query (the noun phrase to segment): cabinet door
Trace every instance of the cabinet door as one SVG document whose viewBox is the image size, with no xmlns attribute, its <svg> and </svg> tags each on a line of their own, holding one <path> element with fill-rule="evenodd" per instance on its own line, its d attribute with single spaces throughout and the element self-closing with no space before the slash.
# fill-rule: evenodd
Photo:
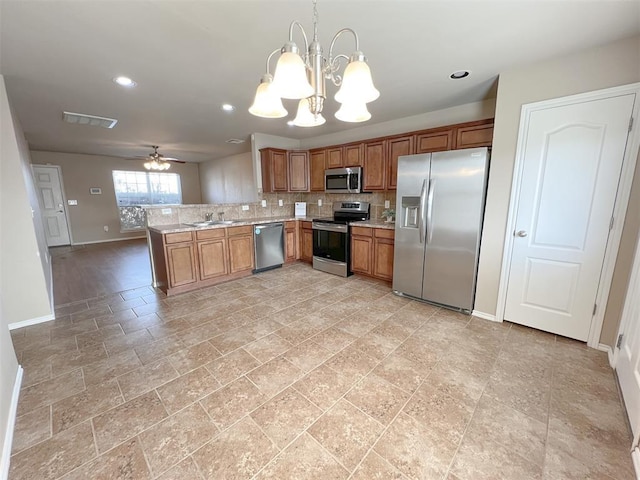
<svg viewBox="0 0 640 480">
<path fill-rule="evenodd" d="M 374 264 L 373 275 L 376 277 L 387 280 L 392 280 L 393 272 L 394 248 L 394 240 L 387 238 L 380 238 L 374 237 Z"/>
<path fill-rule="evenodd" d="M 304 223 L 301 232 L 301 246 L 302 244 L 301 253 L 301 260 L 311 263 L 313 259 L 313 231 L 311 228 L 311 222 L 304 222 L 309 224 L 309 228 L 305 228 Z"/>
<path fill-rule="evenodd" d="M 343 155 L 343 163 L 345 167 L 359 166 L 363 166 L 363 151 L 364 143 L 359 143 L 357 144 L 345 145 Z"/>
<path fill-rule="evenodd" d="M 327 149 L 327 169 L 334 168 L 339 168 L 343 167 L 342 147 L 336 147 Z"/>
<path fill-rule="evenodd" d="M 225 237 L 212 240 L 197 242 L 200 279 L 205 280 L 226 275 L 230 272 L 228 268 L 227 241 Z"/>
<path fill-rule="evenodd" d="M 239 236 L 228 237 L 229 255 L 229 270 L 231 274 L 248 270 L 252 270 L 254 267 L 253 235 L 239 235 Z"/>
<path fill-rule="evenodd" d="M 324 172 L 326 168 L 325 163 L 326 152 L 323 148 L 323 150 L 310 151 L 310 169 L 311 173 L 310 186 L 310 191 L 325 191 L 324 176 Z"/>
<path fill-rule="evenodd" d="M 297 258 L 297 235 L 296 222 L 285 222 L 285 262 L 294 262 Z"/>
<path fill-rule="evenodd" d="M 414 144 L 414 136 L 407 136 L 394 138 L 388 140 L 388 158 L 387 181 L 387 190 L 395 190 L 397 186 L 397 172 L 398 158 L 399 156 L 408 155 L 415 153 Z"/>
<path fill-rule="evenodd" d="M 416 153 L 426 153 L 450 150 L 454 148 L 454 131 L 452 130 L 444 130 L 436 132 L 417 134 L 416 137 Z"/>
<path fill-rule="evenodd" d="M 288 154 L 288 163 L 289 191 L 294 192 L 305 192 L 309 191 L 309 167 L 308 152 L 296 151 L 290 151 Z"/>
<path fill-rule="evenodd" d="M 386 185 L 385 181 L 386 173 L 386 140 L 370 142 L 364 143 L 363 190 L 365 191 L 384 190 Z"/>
<path fill-rule="evenodd" d="M 372 251 L 372 238 L 353 235 L 351 237 L 351 270 L 355 273 L 359 273 L 367 275 L 371 275 L 372 273 L 371 257 Z"/>
<path fill-rule="evenodd" d="M 493 123 L 489 124 L 456 128 L 456 137 L 455 148 L 458 149 L 480 147 L 489 147 L 492 145 L 493 129 Z"/>
<path fill-rule="evenodd" d="M 272 187 L 272 191 L 287 191 L 288 187 L 288 167 L 286 155 L 286 152 L 272 151 L 271 157 Z"/>
<path fill-rule="evenodd" d="M 166 245 L 165 249 L 166 253 L 168 274 L 168 279 L 169 287 L 172 288 L 197 282 L 198 279 L 194 243 L 187 243 Z"/>
</svg>

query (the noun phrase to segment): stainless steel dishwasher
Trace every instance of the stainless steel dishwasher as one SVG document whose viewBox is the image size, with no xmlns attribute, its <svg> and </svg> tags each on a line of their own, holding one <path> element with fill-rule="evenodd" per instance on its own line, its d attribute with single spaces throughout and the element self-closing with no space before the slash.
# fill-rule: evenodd
<svg viewBox="0 0 640 480">
<path fill-rule="evenodd" d="M 281 267 L 284 262 L 284 239 L 283 235 L 284 227 L 283 222 L 275 223 L 260 224 L 254 226 L 254 238 L 255 260 L 256 266 L 254 273 L 274 268 Z"/>
</svg>

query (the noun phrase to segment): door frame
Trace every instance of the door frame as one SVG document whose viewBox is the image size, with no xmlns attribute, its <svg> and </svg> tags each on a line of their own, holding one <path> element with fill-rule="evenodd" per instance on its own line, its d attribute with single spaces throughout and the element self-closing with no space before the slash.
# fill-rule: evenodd
<svg viewBox="0 0 640 480">
<path fill-rule="evenodd" d="M 608 239 L 595 301 L 598 307 L 591 321 L 587 346 L 611 352 L 611 347 L 599 343 L 600 336 L 620 242 L 637 158 L 640 147 L 640 82 L 632 84 L 525 104 L 521 107 L 521 112 L 509 205 L 509 211 L 505 235 L 496 312 L 496 320 L 502 322 L 505 314 L 507 289 L 514 241 L 513 232 L 516 226 L 516 217 L 519 205 L 520 189 L 524 167 L 524 158 L 526 143 L 525 136 L 528 132 L 532 113 L 541 110 L 608 98 L 635 93 L 636 97 L 632 114 L 634 123 L 627 140 L 613 213 L 614 223 Z"/>
<path fill-rule="evenodd" d="M 69 215 L 68 206 L 65 189 L 61 166 L 57 165 L 45 164 L 31 164 L 31 173 L 35 176 L 34 167 L 40 167 L 55 168 L 57 171 L 60 184 L 62 199 L 63 209 L 69 237 L 70 242 L 69 245 L 74 245 L 73 237 L 71 228 L 70 223 Z M 42 206 L 40 202 L 40 195 L 38 195 L 38 199 L 41 211 L 42 210 Z M 35 178 L 33 180 L 35 189 L 37 189 L 36 180 Z M 51 248 L 48 245 L 47 248 Z"/>
</svg>

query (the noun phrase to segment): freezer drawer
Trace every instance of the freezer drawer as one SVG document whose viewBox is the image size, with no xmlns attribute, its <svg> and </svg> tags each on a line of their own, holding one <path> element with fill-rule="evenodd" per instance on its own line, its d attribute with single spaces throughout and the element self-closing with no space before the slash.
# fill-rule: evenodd
<svg viewBox="0 0 640 480">
<path fill-rule="evenodd" d="M 284 239 L 283 232 L 285 226 L 281 223 L 274 223 L 255 225 L 254 230 L 255 268 L 254 273 L 282 266 L 284 262 Z"/>
</svg>

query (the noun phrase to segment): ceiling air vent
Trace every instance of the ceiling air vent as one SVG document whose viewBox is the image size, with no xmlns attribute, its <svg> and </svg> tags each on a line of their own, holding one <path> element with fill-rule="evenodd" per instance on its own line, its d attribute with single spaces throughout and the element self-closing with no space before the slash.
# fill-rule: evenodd
<svg viewBox="0 0 640 480">
<path fill-rule="evenodd" d="M 111 129 L 116 125 L 118 120 L 109 118 L 91 115 L 76 113 L 68 112 L 64 111 L 63 114 L 63 120 L 67 122 L 72 124 L 76 124 L 94 126 L 106 128 Z"/>
<path fill-rule="evenodd" d="M 233 138 L 226 140 L 226 143 L 233 144 L 241 144 L 245 142 L 245 140 Z"/>
</svg>

